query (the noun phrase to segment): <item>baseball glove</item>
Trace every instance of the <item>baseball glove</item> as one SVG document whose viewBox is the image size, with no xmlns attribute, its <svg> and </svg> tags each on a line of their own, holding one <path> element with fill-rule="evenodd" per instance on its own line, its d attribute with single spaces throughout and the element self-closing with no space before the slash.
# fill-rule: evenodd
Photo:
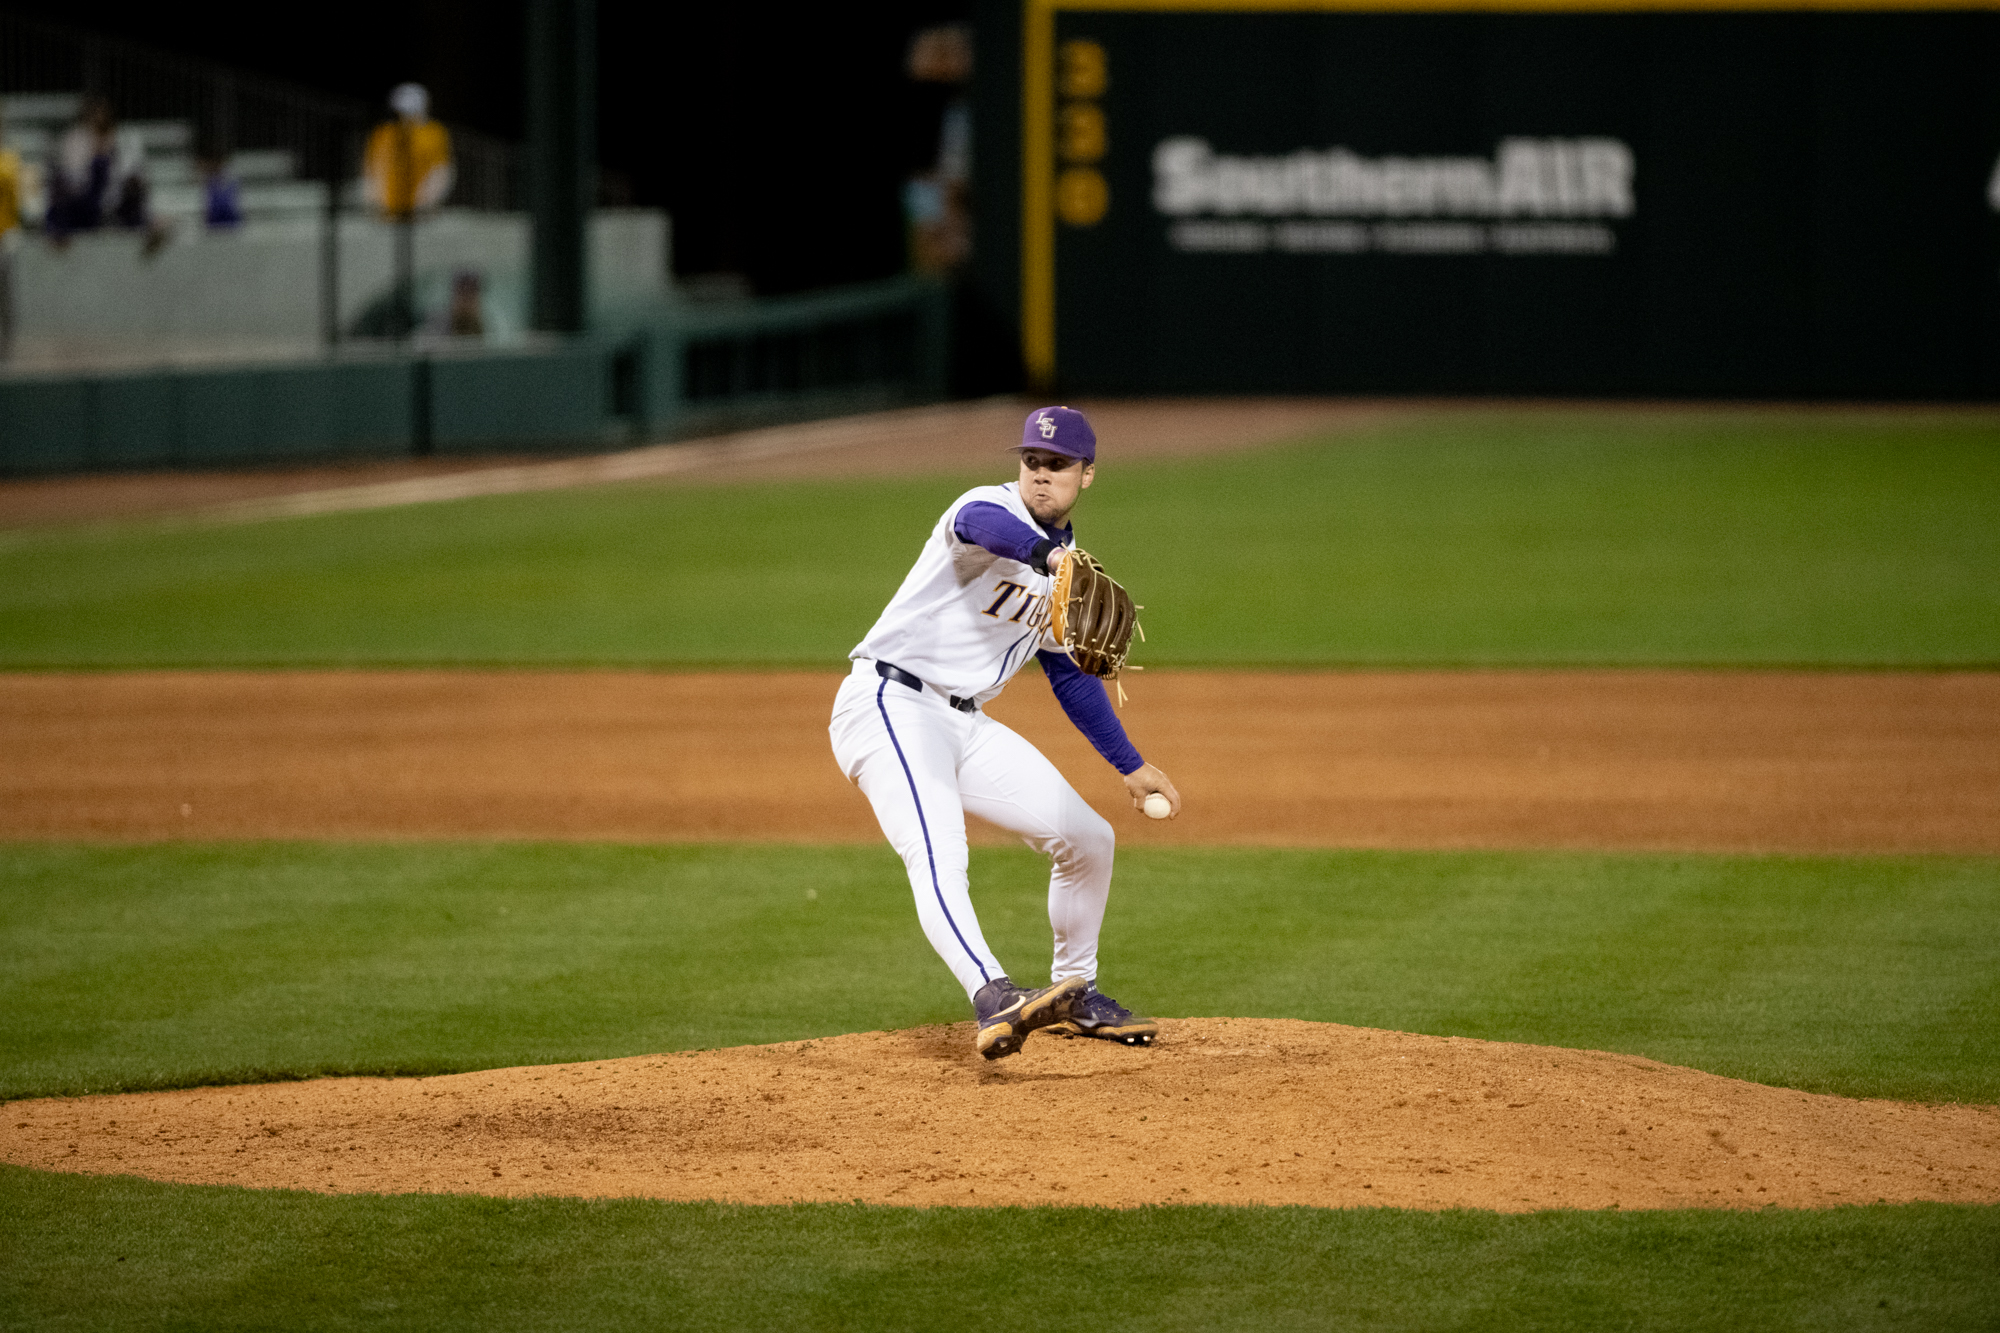
<svg viewBox="0 0 2000 1333">
<path fill-rule="evenodd" d="M 1072 548 L 1058 569 L 1052 593 L 1052 631 L 1070 657 L 1083 671 L 1115 682 L 1127 665 L 1126 658 L 1135 632 L 1143 643 L 1145 637 L 1136 617 L 1139 610 L 1123 587 L 1108 575 L 1099 561 L 1084 551 Z M 1125 701 L 1122 683 L 1117 689 L 1120 705 Z"/>
</svg>

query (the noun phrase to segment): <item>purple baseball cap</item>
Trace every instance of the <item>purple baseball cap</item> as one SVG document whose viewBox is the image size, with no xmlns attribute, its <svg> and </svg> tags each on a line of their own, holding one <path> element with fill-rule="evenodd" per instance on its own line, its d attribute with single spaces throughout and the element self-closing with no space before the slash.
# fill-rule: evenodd
<svg viewBox="0 0 2000 1333">
<path fill-rule="evenodd" d="M 1036 448 L 1077 459 L 1087 463 L 1095 463 L 1096 438 L 1093 429 L 1080 411 L 1064 406 L 1051 406 L 1038 409 L 1028 415 L 1024 426 L 1021 449 Z"/>
</svg>

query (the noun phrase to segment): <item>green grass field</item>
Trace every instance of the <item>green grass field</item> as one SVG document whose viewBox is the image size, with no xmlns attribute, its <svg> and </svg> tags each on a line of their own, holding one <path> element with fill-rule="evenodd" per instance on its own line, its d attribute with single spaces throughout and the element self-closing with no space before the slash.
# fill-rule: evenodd
<svg viewBox="0 0 2000 1333">
<path fill-rule="evenodd" d="M 2000 1208 L 1876 1207 L 1822 1213 L 1452 1214 L 1255 1208 L 928 1210 L 826 1205 L 792 1208 L 425 1197 L 347 1198 L 59 1176 L 0 1169 L 0 1304 L 20 1327 L 675 1327 L 929 1328 L 959 1320 L 1145 1329 L 1368 1327 L 1852 1328 L 1977 1326 L 2000 1311 Z M 962 1001 L 916 929 L 898 863 L 878 849 L 253 844 L 122 847 L 14 845 L 0 851 L 0 1094 L 16 1096 L 353 1071 L 416 1073 L 765 1041 L 962 1018 Z M 1287 1016 L 1642 1053 L 1742 1077 L 1851 1094 L 2000 1101 L 2000 861 L 1984 858 L 1780 858 L 1499 853 L 1154 851 L 1124 855 L 1110 924 L 1106 984 L 1163 1011 Z M 1041 862 L 1027 852 L 975 851 L 982 915 L 1004 958 L 1045 958 Z"/>
<path fill-rule="evenodd" d="M 2000 664 L 2000 439 L 1990 424 L 1961 418 L 1517 412 L 1441 417 L 1354 436 L 1228 458 L 1119 467 L 1113 451 L 1078 514 L 1078 533 L 1147 604 L 1145 661 L 1163 664 L 1784 663 L 1901 665 Z M 13 537 L 0 552 L 0 666 L 608 663 L 836 664 L 870 624 L 964 477 L 786 485 L 660 488 L 632 486 L 498 498 L 208 530 L 119 529 Z"/>
<path fill-rule="evenodd" d="M 126 847 L 14 845 L 0 854 L 0 1097 L 130 1089 L 346 1072 L 425 1073 L 742 1044 L 964 1019 L 964 1001 L 918 931 L 901 865 L 885 848 L 235 844 Z M 1624 1051 L 1763 1082 L 1852 1095 L 2000 1102 L 2000 859 L 1944 857 L 1836 858 L 1330 851 L 1151 850 L 1122 852 L 1104 952 L 1106 991 L 1164 1014 L 1293 1017 L 1433 1033 Z M 1025 850 L 976 849 L 973 874 L 983 926 L 1015 976 L 1047 975 L 1046 862 Z"/>
<path fill-rule="evenodd" d="M 464 1328 L 1727 1329 L 2000 1328 L 2000 1209 L 1918 1205 L 1819 1211 L 1495 1214 L 1220 1208 L 972 1210 L 299 1195 L 0 1170 L 0 1329 L 312 1327 Z M 1163 664 L 2000 666 L 2000 433 L 1965 415 L 1520 411 L 1455 414 L 1232 458 L 1106 468 L 1078 516 L 1081 535 L 1147 603 L 1145 661 Z M 0 847 L 0 1098 L 357 1071 L 418 1073 L 764 1041 L 962 1018 L 963 1004 L 918 931 L 897 862 L 882 848 L 247 844 Z M 1815 1092 L 2000 1102 L 2000 859 L 1152 850 L 1123 853 L 1107 934 L 1105 988 L 1156 1012 L 1293 1017 L 1626 1052 Z M 0 669 L 431 664 L 834 665 L 864 631 L 963 478 L 917 477 L 803 485 L 603 489 L 230 527 L 13 533 L 0 543 Z M 1021 975 L 1046 959 L 1042 871 L 1028 853 L 975 850 L 975 885 L 989 937 Z"/>
<path fill-rule="evenodd" d="M 993 1327 L 1144 1333 L 1230 1329 L 1886 1330 L 1991 1328 L 1996 1306 L 2000 1210 L 1930 1205 L 1748 1214 L 1709 1212 L 1496 1214 L 1251 1208 L 928 1210 L 829 1205 L 760 1208 L 647 1202 L 416 1196 L 343 1198 L 47 1175 L 0 1167 L 0 1324 L 19 1328 L 727 1329 L 898 1330 Z"/>
</svg>

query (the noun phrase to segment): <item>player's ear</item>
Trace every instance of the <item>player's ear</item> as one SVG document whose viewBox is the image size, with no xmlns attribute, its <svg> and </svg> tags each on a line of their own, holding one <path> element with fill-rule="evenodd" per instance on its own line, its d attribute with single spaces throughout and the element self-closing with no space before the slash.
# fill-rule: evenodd
<svg viewBox="0 0 2000 1333">
<path fill-rule="evenodd" d="M 1080 489 L 1089 487 L 1094 479 L 1094 463 L 1085 463 L 1082 468 L 1080 480 Z"/>
</svg>

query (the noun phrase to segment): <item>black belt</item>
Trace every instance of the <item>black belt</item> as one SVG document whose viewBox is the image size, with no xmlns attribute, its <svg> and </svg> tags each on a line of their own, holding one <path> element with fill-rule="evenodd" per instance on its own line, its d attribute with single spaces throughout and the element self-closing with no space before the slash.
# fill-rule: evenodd
<svg viewBox="0 0 2000 1333">
<path fill-rule="evenodd" d="M 925 682 L 915 675 L 889 663 L 878 661 L 875 668 L 881 677 L 921 692 L 927 688 Z M 976 712 L 976 702 L 971 699 L 950 696 L 947 701 L 953 709 L 967 713 Z"/>
</svg>

